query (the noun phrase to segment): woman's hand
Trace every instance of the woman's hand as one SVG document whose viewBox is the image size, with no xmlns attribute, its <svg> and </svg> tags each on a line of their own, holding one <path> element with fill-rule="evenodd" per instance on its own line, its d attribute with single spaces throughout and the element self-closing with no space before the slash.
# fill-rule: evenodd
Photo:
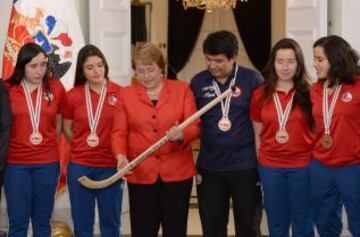
<svg viewBox="0 0 360 237">
<path fill-rule="evenodd" d="M 117 162 L 117 169 L 118 171 L 126 167 L 128 164 L 129 163 L 125 155 L 119 154 L 116 156 Z M 125 174 L 127 175 L 125 176 L 133 174 L 132 173 L 132 171 L 130 171 Z M 121 178 L 126 181 L 126 177 L 124 176 Z"/>
<path fill-rule="evenodd" d="M 182 143 L 184 141 L 184 137 L 183 132 L 182 130 L 178 128 L 179 123 L 177 122 L 176 121 L 175 126 L 174 126 L 169 130 L 167 132 L 167 134 L 166 134 L 169 140 L 172 141 L 179 143 Z"/>
</svg>

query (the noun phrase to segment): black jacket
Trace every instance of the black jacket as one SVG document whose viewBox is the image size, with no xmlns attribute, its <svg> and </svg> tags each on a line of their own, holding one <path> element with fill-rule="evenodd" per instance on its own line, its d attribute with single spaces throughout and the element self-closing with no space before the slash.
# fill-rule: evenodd
<svg viewBox="0 0 360 237">
<path fill-rule="evenodd" d="M 11 122 L 12 120 L 10 107 L 9 100 L 6 88 L 4 82 L 1 78 L 0 80 L 0 173 L 2 173 L 6 163 L 7 152 L 10 138 L 11 128 Z"/>
</svg>

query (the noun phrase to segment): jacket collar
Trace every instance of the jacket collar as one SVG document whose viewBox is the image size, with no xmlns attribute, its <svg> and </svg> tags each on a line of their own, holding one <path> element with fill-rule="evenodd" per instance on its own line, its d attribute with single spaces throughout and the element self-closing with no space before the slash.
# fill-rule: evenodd
<svg viewBox="0 0 360 237">
<path fill-rule="evenodd" d="M 163 87 L 158 101 L 156 105 L 157 108 L 159 108 L 163 105 L 170 99 L 171 95 L 171 91 L 170 89 L 168 80 L 164 78 L 163 81 Z M 150 99 L 146 91 L 146 89 L 140 82 L 136 81 L 135 82 L 135 90 L 141 101 L 142 100 L 144 102 L 153 106 L 153 104 Z"/>
</svg>

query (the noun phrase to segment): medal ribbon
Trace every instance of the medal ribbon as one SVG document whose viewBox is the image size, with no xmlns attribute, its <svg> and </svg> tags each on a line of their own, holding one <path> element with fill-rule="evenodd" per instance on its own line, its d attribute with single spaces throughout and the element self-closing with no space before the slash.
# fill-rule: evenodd
<svg viewBox="0 0 360 237">
<path fill-rule="evenodd" d="M 326 81 L 323 86 L 323 104 L 322 102 L 323 116 L 324 126 L 325 130 L 325 134 L 330 134 L 330 128 L 335 105 L 338 99 L 342 85 L 342 84 L 336 86 L 335 89 L 334 96 L 333 96 L 329 109 L 328 102 L 328 82 Z"/>
<path fill-rule="evenodd" d="M 41 82 L 37 89 L 37 94 L 35 108 L 34 110 L 34 107 L 27 83 L 24 79 L 23 81 L 22 79 L 21 84 L 23 88 L 26 99 L 27 105 L 29 111 L 31 123 L 32 124 L 33 132 L 39 132 L 40 116 L 41 109 L 42 95 L 42 84 Z"/>
<path fill-rule="evenodd" d="M 101 90 L 100 96 L 95 113 L 95 117 L 93 114 L 93 110 L 90 93 L 90 88 L 89 83 L 85 83 L 85 95 L 87 112 L 88 120 L 91 133 L 91 134 L 95 134 L 97 128 L 101 113 L 104 103 L 107 90 L 106 86 L 107 84 L 106 80 L 104 80 Z"/>
<path fill-rule="evenodd" d="M 289 102 L 287 104 L 285 108 L 285 111 L 282 110 L 282 107 L 278 96 L 276 92 L 273 94 L 273 98 L 275 105 L 277 113 L 279 126 L 279 130 L 285 130 L 286 124 L 288 120 L 293 102 L 294 94 L 295 96 L 295 91 L 294 91 Z"/>
<path fill-rule="evenodd" d="M 223 118 L 228 118 L 230 107 L 231 100 L 232 96 L 232 94 L 230 94 L 226 97 L 225 102 L 225 104 L 223 100 L 220 101 L 221 105 L 222 115 Z M 212 82 L 214 90 L 217 96 L 219 96 L 221 93 L 220 89 L 216 81 L 214 79 L 213 82 Z M 230 83 L 229 88 L 233 87 L 235 85 L 236 77 L 238 69 L 238 67 L 236 64 L 235 68 L 235 72 L 233 78 L 232 78 Z"/>
</svg>

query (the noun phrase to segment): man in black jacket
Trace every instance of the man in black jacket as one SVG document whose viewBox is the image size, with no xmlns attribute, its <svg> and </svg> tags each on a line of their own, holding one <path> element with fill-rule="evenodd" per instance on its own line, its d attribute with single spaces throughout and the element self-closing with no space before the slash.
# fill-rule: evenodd
<svg viewBox="0 0 360 237">
<path fill-rule="evenodd" d="M 4 168 L 6 163 L 7 151 L 10 137 L 11 129 L 11 119 L 12 121 L 8 96 L 7 93 L 4 83 L 4 82 L 1 78 L 0 81 L 0 196 L 1 194 L 1 190 L 3 182 L 3 176 Z"/>
</svg>

